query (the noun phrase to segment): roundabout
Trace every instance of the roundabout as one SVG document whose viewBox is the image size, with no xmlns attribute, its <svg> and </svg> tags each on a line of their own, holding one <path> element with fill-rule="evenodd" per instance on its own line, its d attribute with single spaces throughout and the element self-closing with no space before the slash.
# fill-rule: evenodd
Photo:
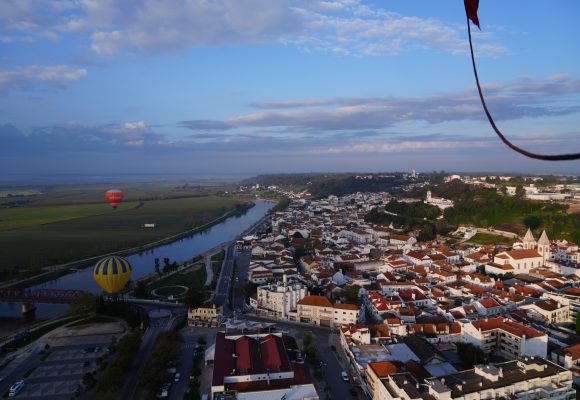
<svg viewBox="0 0 580 400">
<path fill-rule="evenodd" d="M 151 291 L 151 295 L 160 298 L 165 298 L 171 296 L 176 298 L 183 297 L 189 291 L 189 287 L 178 285 L 174 285 L 172 286 L 165 286 L 157 288 Z"/>
</svg>

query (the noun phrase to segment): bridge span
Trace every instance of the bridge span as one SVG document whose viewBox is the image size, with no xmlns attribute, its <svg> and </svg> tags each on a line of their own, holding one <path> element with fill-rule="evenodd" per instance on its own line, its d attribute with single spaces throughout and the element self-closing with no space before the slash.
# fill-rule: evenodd
<svg viewBox="0 0 580 400">
<path fill-rule="evenodd" d="M 79 290 L 47 289 L 35 289 L 33 290 L 21 288 L 2 288 L 0 291 L 0 302 L 9 303 L 22 303 L 22 312 L 27 313 L 33 311 L 35 308 L 35 304 L 69 304 L 76 300 L 84 292 Z"/>
</svg>

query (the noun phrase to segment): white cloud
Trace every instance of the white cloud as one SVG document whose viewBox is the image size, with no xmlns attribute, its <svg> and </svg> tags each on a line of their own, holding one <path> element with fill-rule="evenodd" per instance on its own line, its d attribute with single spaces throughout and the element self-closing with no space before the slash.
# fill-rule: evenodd
<svg viewBox="0 0 580 400">
<path fill-rule="evenodd" d="M 371 5 L 364 4 L 362 0 L 317 1 L 313 0 L 140 0 L 65 0 L 59 1 L 37 0 L 6 0 L 0 3 L 0 36 L 12 41 L 19 40 L 18 35 L 51 37 L 55 39 L 65 34 L 83 34 L 91 43 L 91 47 L 99 55 L 109 55 L 135 53 L 163 53 L 179 51 L 199 46 L 214 46 L 245 43 L 283 43 L 297 46 L 307 51 L 321 51 L 344 55 L 395 55 L 408 50 L 427 48 L 455 54 L 464 54 L 468 51 L 461 29 L 436 20 L 402 15 Z M 490 42 L 492 34 L 477 34 L 478 55 L 504 53 L 505 47 Z"/>
<path fill-rule="evenodd" d="M 61 88 L 72 82 L 78 81 L 87 75 L 86 69 L 73 69 L 67 66 L 62 65 L 56 66 L 47 66 L 29 65 L 29 66 L 0 70 L 0 92 L 6 92 L 12 89 L 26 89 L 40 85 Z"/>
<path fill-rule="evenodd" d="M 128 130 L 142 130 L 147 129 L 147 126 L 144 121 L 136 121 L 134 122 L 125 122 L 123 125 L 123 129 Z"/>
</svg>

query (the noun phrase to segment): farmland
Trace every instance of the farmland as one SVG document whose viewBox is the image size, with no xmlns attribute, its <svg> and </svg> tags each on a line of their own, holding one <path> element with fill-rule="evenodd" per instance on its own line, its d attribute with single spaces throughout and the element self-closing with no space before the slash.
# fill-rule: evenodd
<svg viewBox="0 0 580 400">
<path fill-rule="evenodd" d="M 36 196 L 34 200 L 22 205 L 0 209 L 0 241 L 4 250 L 0 254 L 0 281 L 10 278 L 31 276 L 40 272 L 41 267 L 58 264 L 150 243 L 194 228 L 209 222 L 230 211 L 236 210 L 245 201 L 234 197 L 209 195 L 201 190 L 177 192 L 172 189 L 155 187 L 130 191 L 126 195 L 126 202 L 114 211 L 103 199 L 101 189 L 94 190 L 93 196 L 82 192 L 74 202 L 74 190 L 62 191 L 43 198 Z M 143 224 L 155 224 L 155 228 L 144 228 Z"/>
<path fill-rule="evenodd" d="M 35 207 L 20 207 L 0 209 L 0 231 L 18 229 L 68 220 L 104 214 L 108 214 L 112 212 L 111 208 L 106 204 L 81 204 L 79 205 L 45 206 Z M 122 203 L 117 210 L 119 212 L 137 207 L 139 203 L 136 202 Z"/>
</svg>

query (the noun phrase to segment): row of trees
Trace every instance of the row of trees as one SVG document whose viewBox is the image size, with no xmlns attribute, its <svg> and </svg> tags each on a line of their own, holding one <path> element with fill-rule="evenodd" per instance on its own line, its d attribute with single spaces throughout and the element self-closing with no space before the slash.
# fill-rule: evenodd
<svg viewBox="0 0 580 400">
<path fill-rule="evenodd" d="M 169 375 L 167 371 L 169 363 L 174 361 L 178 358 L 181 348 L 182 338 L 180 333 L 173 331 L 168 331 L 162 333 L 157 337 L 148 363 L 139 370 L 139 385 L 146 393 L 147 398 L 153 399 L 161 386 L 168 381 Z"/>
<path fill-rule="evenodd" d="M 201 400 L 200 389 L 201 384 L 199 379 L 202 373 L 202 364 L 204 357 L 204 346 L 206 342 L 203 336 L 198 339 L 199 348 L 197 348 L 194 354 L 193 365 L 191 374 L 194 378 L 189 380 L 188 390 L 184 396 L 184 400 Z"/>
<path fill-rule="evenodd" d="M 95 393 L 95 398 L 106 400 L 112 400 L 117 399 L 120 391 L 125 383 L 126 371 L 130 369 L 138 352 L 141 341 L 141 333 L 138 331 L 133 331 L 121 339 L 117 347 L 117 351 L 118 355 L 116 359 L 106 370 L 96 386 Z"/>
<path fill-rule="evenodd" d="M 160 265 L 160 261 L 159 257 L 154 259 L 154 264 L 155 272 L 160 276 L 168 273 L 176 271 L 178 268 L 178 263 L 174 261 L 175 262 L 171 263 L 169 258 L 165 257 L 163 260 L 164 264 L 162 268 Z"/>
</svg>

